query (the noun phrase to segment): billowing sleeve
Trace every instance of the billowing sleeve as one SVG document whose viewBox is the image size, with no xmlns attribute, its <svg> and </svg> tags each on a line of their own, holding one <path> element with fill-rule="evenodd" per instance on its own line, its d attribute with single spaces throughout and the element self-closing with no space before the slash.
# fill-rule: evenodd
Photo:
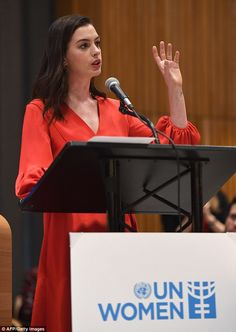
<svg viewBox="0 0 236 332">
<path fill-rule="evenodd" d="M 169 144 L 170 142 L 168 138 L 169 137 L 177 144 L 185 144 L 194 145 L 200 143 L 200 135 L 196 127 L 192 123 L 188 121 L 187 127 L 183 128 L 179 128 L 174 125 L 171 121 L 170 116 L 162 116 L 158 121 L 155 126 L 158 131 L 158 137 L 161 144 Z M 153 136 L 152 131 L 144 124 L 138 119 L 127 115 L 127 119 L 129 123 L 129 136 L 135 136 L 139 137 L 148 136 Z M 161 133 L 165 134 L 167 137 L 161 134 Z"/>
<path fill-rule="evenodd" d="M 39 104 L 31 102 L 31 103 L 27 105 L 24 118 L 22 133 L 21 150 L 20 157 L 19 170 L 15 186 L 16 195 L 20 198 L 24 198 L 30 192 L 32 188 L 38 181 L 51 163 L 53 159 L 51 148 L 51 144 L 50 139 L 47 120 L 42 116 L 42 106 Z"/>
<path fill-rule="evenodd" d="M 156 130 L 157 129 L 161 132 L 162 132 L 169 137 L 176 143 L 174 144 L 185 144 L 194 145 L 199 144 L 200 140 L 200 136 L 199 132 L 195 126 L 190 122 L 188 121 L 187 127 L 183 128 L 179 128 L 174 125 L 171 121 L 171 120 L 169 116 L 162 116 L 159 120 L 156 126 Z M 159 137 L 160 143 L 165 144 L 169 144 L 169 139 L 159 133 Z"/>
</svg>

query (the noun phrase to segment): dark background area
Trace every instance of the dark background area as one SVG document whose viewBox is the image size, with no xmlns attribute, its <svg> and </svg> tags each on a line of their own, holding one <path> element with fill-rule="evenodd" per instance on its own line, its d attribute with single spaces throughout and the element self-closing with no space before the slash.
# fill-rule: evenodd
<svg viewBox="0 0 236 332">
<path fill-rule="evenodd" d="M 25 272 L 38 264 L 39 253 L 42 237 L 42 224 L 41 215 L 21 212 L 19 206 L 14 190 L 16 175 L 17 177 L 20 149 L 22 123 L 26 103 L 30 100 L 32 84 L 38 69 L 42 53 L 46 38 L 48 28 L 54 17 L 54 3 L 50 0 L 0 0 L 0 42 L 1 46 L 0 61 L 0 156 L 1 160 L 0 167 L 0 212 L 8 221 L 12 229 L 13 261 L 13 298 L 20 291 Z"/>
</svg>

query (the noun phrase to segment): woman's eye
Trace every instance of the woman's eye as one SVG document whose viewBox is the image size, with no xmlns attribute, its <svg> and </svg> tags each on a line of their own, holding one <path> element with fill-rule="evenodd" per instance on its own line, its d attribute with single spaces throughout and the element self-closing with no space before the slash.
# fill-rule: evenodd
<svg viewBox="0 0 236 332">
<path fill-rule="evenodd" d="M 89 45 L 88 43 L 84 43 L 80 45 L 80 49 L 85 49 L 90 46 Z"/>
<path fill-rule="evenodd" d="M 96 41 L 96 43 L 95 43 L 98 48 L 100 48 L 101 44 L 101 42 L 100 41 Z"/>
</svg>

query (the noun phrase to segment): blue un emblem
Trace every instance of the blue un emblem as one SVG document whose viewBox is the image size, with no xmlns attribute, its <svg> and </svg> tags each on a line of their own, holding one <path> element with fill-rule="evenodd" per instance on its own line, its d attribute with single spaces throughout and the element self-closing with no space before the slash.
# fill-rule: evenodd
<svg viewBox="0 0 236 332">
<path fill-rule="evenodd" d="M 140 283 L 135 284 L 134 288 L 134 292 L 136 296 L 137 297 L 141 299 L 142 298 L 146 299 L 147 298 L 150 296 L 151 292 L 151 287 L 149 283 L 140 282 Z"/>
<path fill-rule="evenodd" d="M 189 313 L 189 318 L 192 319 L 203 319 L 216 318 L 216 312 L 215 289 L 215 282 L 209 282 L 203 281 L 205 282 L 188 282 L 188 291 Z"/>
</svg>

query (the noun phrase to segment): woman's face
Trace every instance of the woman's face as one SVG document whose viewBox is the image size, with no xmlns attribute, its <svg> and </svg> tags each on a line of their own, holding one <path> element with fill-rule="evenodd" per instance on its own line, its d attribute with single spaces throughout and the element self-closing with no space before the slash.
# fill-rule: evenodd
<svg viewBox="0 0 236 332">
<path fill-rule="evenodd" d="M 88 25 L 79 28 L 75 31 L 68 45 L 65 59 L 65 63 L 69 76 L 81 78 L 90 79 L 93 77 L 98 76 L 101 72 L 102 59 L 101 55 L 100 42 L 100 38 L 97 33 L 95 29 L 92 25 Z"/>
<path fill-rule="evenodd" d="M 226 219 L 226 231 L 229 232 L 236 232 L 236 204 L 233 204 L 230 209 L 229 213 Z"/>
</svg>

